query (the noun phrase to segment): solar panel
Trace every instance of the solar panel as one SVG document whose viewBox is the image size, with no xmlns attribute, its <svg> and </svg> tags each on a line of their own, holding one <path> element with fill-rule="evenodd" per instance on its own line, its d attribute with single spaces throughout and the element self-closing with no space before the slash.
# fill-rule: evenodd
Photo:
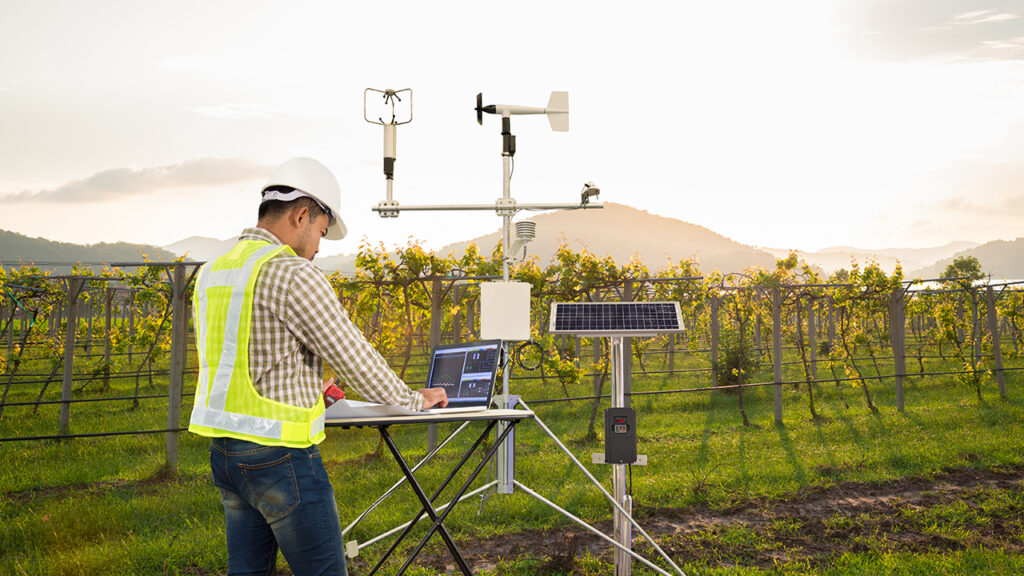
<svg viewBox="0 0 1024 576">
<path fill-rule="evenodd" d="M 582 336 L 651 336 L 664 333 L 679 332 L 684 330 L 680 309 L 677 302 L 586 302 L 582 303 L 553 303 L 549 331 L 553 334 L 572 334 Z"/>
</svg>

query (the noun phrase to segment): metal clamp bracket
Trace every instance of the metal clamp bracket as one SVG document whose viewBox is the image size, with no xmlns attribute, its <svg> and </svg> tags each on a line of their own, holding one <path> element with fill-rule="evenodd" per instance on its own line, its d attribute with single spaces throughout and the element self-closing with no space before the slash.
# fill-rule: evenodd
<svg viewBox="0 0 1024 576">
<path fill-rule="evenodd" d="M 592 453 L 592 464 L 606 464 L 605 457 L 605 453 Z M 647 455 L 637 455 L 637 460 L 631 465 L 643 466 L 647 466 Z"/>
<path fill-rule="evenodd" d="M 378 203 L 376 210 L 380 215 L 381 217 L 388 218 L 397 218 L 400 212 L 399 203 L 393 200 L 386 200 Z"/>
<path fill-rule="evenodd" d="M 495 211 L 498 216 L 514 216 L 518 211 L 516 200 L 513 198 L 498 198 L 495 202 Z"/>
</svg>

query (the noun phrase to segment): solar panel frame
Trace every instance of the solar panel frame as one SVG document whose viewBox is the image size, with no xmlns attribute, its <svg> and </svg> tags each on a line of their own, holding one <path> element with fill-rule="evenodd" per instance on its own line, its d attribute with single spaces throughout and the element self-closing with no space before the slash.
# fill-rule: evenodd
<svg viewBox="0 0 1024 576">
<path fill-rule="evenodd" d="M 666 333 L 677 333 L 685 330 L 678 302 L 580 302 L 552 303 L 549 334 L 571 334 L 581 336 L 653 336 Z"/>
</svg>

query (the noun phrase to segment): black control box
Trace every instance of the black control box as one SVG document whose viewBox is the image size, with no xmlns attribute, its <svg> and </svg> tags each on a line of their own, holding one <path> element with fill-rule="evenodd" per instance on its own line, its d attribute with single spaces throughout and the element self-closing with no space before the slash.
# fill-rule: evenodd
<svg viewBox="0 0 1024 576">
<path fill-rule="evenodd" d="M 636 462 L 637 456 L 636 414 L 632 408 L 623 407 L 605 409 L 605 464 L 631 464 Z"/>
</svg>

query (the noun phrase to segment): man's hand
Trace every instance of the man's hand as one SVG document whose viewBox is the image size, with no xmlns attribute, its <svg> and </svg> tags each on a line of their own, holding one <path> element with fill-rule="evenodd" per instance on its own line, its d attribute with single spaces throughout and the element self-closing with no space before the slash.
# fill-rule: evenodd
<svg viewBox="0 0 1024 576">
<path fill-rule="evenodd" d="M 323 381 L 323 386 L 322 391 L 326 391 L 331 385 L 336 385 L 340 388 L 342 387 L 340 378 L 336 377 L 326 378 Z"/>
<path fill-rule="evenodd" d="M 449 404 L 446 390 L 443 388 L 435 388 L 429 389 L 425 388 L 417 390 L 424 398 L 423 408 L 426 409 L 434 407 L 445 407 Z"/>
</svg>

